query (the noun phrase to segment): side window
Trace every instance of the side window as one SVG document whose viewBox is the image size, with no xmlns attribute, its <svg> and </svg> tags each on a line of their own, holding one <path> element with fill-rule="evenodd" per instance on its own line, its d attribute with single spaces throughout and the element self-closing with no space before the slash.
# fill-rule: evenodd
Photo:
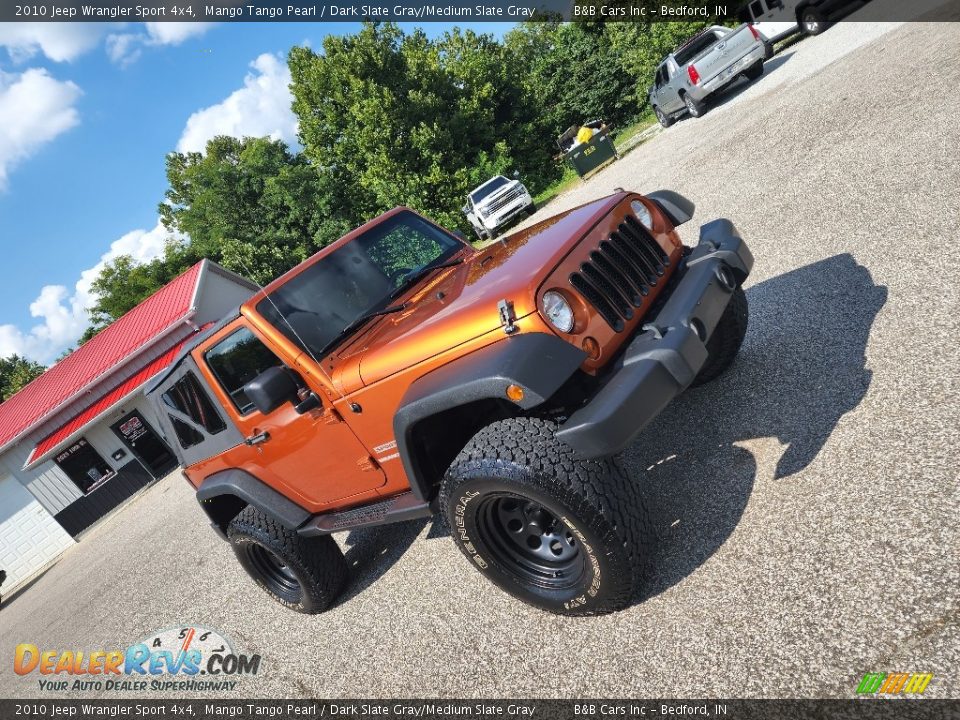
<svg viewBox="0 0 960 720">
<path fill-rule="evenodd" d="M 758 18 L 762 16 L 765 10 L 763 5 L 762 0 L 754 0 L 749 6 L 749 12 L 753 19 Z"/>
<path fill-rule="evenodd" d="M 212 435 L 225 430 L 226 426 L 193 372 L 188 372 L 161 396 L 166 405 L 188 417 L 198 426 L 203 428 Z M 170 419 L 178 436 L 178 440 L 183 448 L 188 448 L 203 441 L 203 435 L 183 421 L 170 415 Z"/>
<path fill-rule="evenodd" d="M 266 369 L 283 364 L 249 329 L 244 327 L 236 331 L 209 350 L 205 355 L 206 362 L 223 389 L 230 397 L 239 413 L 245 415 L 253 411 L 255 407 L 244 391 L 244 386 Z"/>
</svg>

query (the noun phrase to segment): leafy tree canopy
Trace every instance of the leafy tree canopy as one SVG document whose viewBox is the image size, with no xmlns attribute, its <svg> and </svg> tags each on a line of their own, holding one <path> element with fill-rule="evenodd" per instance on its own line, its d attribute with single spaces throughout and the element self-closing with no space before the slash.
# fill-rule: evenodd
<svg viewBox="0 0 960 720">
<path fill-rule="evenodd" d="M 47 369 L 44 365 L 29 360 L 16 354 L 0 359 L 0 402 L 4 401 L 12 395 L 17 392 L 34 379 L 43 373 Z"/>
</svg>

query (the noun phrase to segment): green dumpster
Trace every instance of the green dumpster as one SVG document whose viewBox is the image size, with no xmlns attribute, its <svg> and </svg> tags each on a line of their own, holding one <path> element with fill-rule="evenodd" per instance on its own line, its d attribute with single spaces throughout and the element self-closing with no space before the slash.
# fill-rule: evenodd
<svg viewBox="0 0 960 720">
<path fill-rule="evenodd" d="M 581 125 L 574 125 L 557 138 L 557 143 L 565 160 L 574 168 L 580 177 L 584 179 L 619 157 L 608 133 L 608 127 L 601 121 L 597 120 Z M 577 143 L 577 135 L 584 126 L 595 132 L 587 142 Z"/>
</svg>

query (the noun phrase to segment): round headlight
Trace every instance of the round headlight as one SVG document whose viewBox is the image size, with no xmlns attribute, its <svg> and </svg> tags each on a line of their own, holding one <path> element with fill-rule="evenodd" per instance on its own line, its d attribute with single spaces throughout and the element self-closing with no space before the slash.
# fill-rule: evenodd
<svg viewBox="0 0 960 720">
<path fill-rule="evenodd" d="M 552 325 L 558 330 L 562 332 L 568 333 L 572 331 L 574 326 L 574 314 L 571 306 L 561 293 L 554 291 L 549 291 L 543 294 L 542 302 L 544 314 Z"/>
<path fill-rule="evenodd" d="M 648 209 L 645 204 L 638 200 L 631 201 L 631 209 L 638 221 L 648 229 L 652 229 L 652 218 Z"/>
</svg>

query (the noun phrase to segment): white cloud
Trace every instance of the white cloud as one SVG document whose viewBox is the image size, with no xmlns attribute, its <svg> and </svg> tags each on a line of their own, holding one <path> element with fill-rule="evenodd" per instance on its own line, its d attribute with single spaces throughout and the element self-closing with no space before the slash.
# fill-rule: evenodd
<svg viewBox="0 0 960 720">
<path fill-rule="evenodd" d="M 141 56 L 143 47 L 153 47 L 165 45 L 178 45 L 191 38 L 204 35 L 215 23 L 189 22 L 167 22 L 165 23 L 143 23 L 145 33 L 132 33 L 112 34 L 107 37 L 107 53 L 111 60 L 125 66 L 137 60 Z"/>
<path fill-rule="evenodd" d="M 149 231 L 140 229 L 129 232 L 113 242 L 96 265 L 82 272 L 71 293 L 65 285 L 49 285 L 42 288 L 39 295 L 29 306 L 31 316 L 40 320 L 26 332 L 12 324 L 0 325 L 0 358 L 15 353 L 45 363 L 51 362 L 65 349 L 75 343 L 89 324 L 88 309 L 96 299 L 90 288 L 105 264 L 122 255 L 131 255 L 138 263 L 146 262 L 162 254 L 167 240 L 174 236 L 159 222 Z"/>
<path fill-rule="evenodd" d="M 40 51 L 49 59 L 58 62 L 71 61 L 97 46 L 101 39 L 109 30 L 109 25 L 94 23 L 38 22 L 14 23 L 0 23 L 0 45 L 6 48 L 11 58 L 17 63 L 33 57 Z"/>
<path fill-rule="evenodd" d="M 239 137 L 250 136 L 254 137 L 269 136 L 274 139 L 281 139 L 291 144 L 296 143 L 297 131 L 297 120 L 291 109 L 292 98 L 289 88 L 291 77 L 286 63 L 274 54 L 262 54 L 251 63 L 254 72 L 248 73 L 244 80 L 244 86 L 234 92 L 221 102 L 193 113 L 188 120 L 177 146 L 178 152 L 203 151 L 208 140 L 218 135 L 229 135 Z"/>
<path fill-rule="evenodd" d="M 0 154 L 0 192 L 5 188 L 10 169 L 18 163 L 33 154 L 42 146 L 79 123 L 79 114 L 74 106 L 81 94 L 79 87 L 72 82 L 55 80 L 45 69 L 33 68 L 18 74 L 8 74 L 0 71 Z"/>
</svg>

